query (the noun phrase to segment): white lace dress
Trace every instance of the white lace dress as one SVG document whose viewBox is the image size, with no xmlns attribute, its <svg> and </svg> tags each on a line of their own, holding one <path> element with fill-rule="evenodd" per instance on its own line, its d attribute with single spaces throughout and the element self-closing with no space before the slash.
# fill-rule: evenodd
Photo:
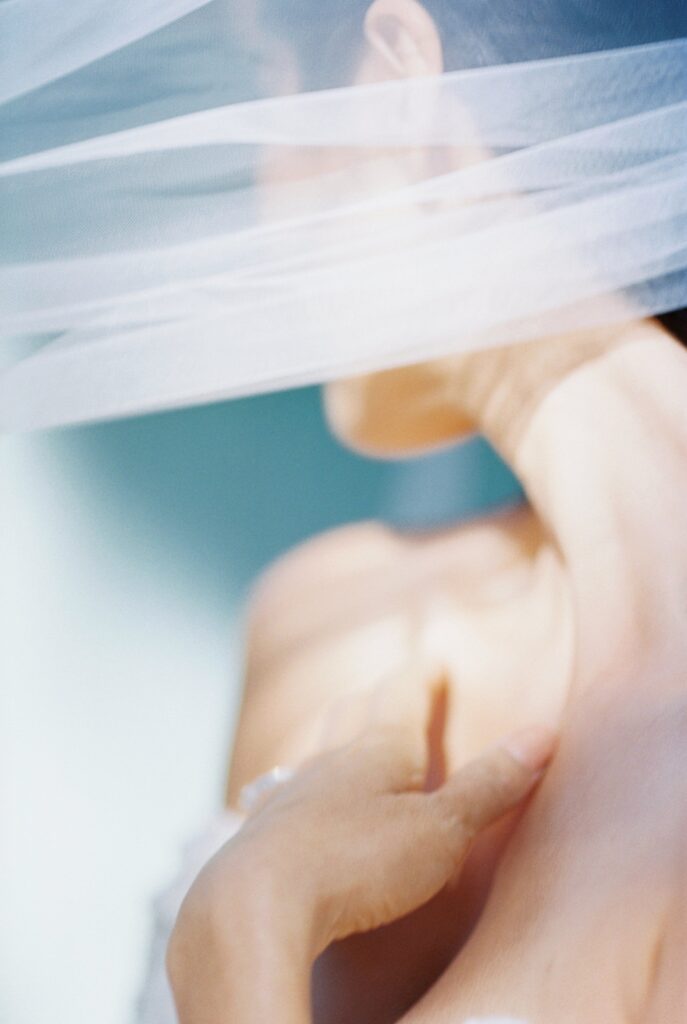
<svg viewBox="0 0 687 1024">
<path fill-rule="evenodd" d="M 207 828 L 186 846 L 179 871 L 172 883 L 155 899 L 153 907 L 153 931 L 147 972 L 138 1007 L 137 1024 L 177 1024 L 177 1018 L 165 969 L 165 953 L 170 934 L 183 898 L 199 871 L 213 854 L 240 829 L 244 817 L 232 811 L 226 811 L 211 822 Z M 527 1022 L 507 1016 L 471 1018 L 455 1024 L 527 1024 Z"/>
</svg>

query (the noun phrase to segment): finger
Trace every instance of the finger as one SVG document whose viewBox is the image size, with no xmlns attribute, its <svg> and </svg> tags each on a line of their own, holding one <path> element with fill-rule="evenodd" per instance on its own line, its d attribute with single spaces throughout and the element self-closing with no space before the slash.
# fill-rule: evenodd
<svg viewBox="0 0 687 1024">
<path fill-rule="evenodd" d="M 551 729 L 535 726 L 515 733 L 461 769 L 439 790 L 432 796 L 437 814 L 452 826 L 457 844 L 469 839 L 513 809 L 525 798 L 535 785 L 554 753 L 557 736 Z"/>
<path fill-rule="evenodd" d="M 443 676 L 443 667 L 428 658 L 418 657 L 409 661 L 398 672 L 385 676 L 369 695 L 367 727 L 373 731 L 388 731 L 396 734 L 400 732 L 410 733 L 413 737 L 422 736 L 429 716 L 434 690 Z"/>
<path fill-rule="evenodd" d="M 405 735 L 407 744 L 415 746 L 417 766 L 425 771 L 421 786 L 427 790 L 435 788 L 444 782 L 446 774 L 444 744 L 448 707 L 447 671 L 441 662 L 436 661 L 434 670 L 425 670 L 423 677 L 416 673 L 405 672 L 396 680 L 387 680 L 385 685 L 379 687 L 374 697 L 375 703 L 373 729 L 386 730 L 396 743 L 399 735 Z M 404 787 L 402 777 L 397 785 L 400 790 Z"/>
<path fill-rule="evenodd" d="M 379 789 L 391 788 L 398 792 L 425 787 L 434 756 L 431 743 L 436 704 L 445 685 L 445 671 L 440 665 L 423 660 L 411 664 L 402 672 L 388 678 L 376 689 L 371 700 L 371 725 L 363 739 L 380 746 L 383 753 L 386 749 L 386 761 L 377 778 Z"/>
<path fill-rule="evenodd" d="M 335 702 L 325 716 L 322 733 L 322 750 L 330 750 L 354 744 L 356 748 L 350 752 L 349 759 L 356 764 L 358 774 L 368 777 L 376 789 L 385 788 L 395 784 L 402 790 L 407 781 L 423 770 L 427 760 L 427 724 L 430 717 L 434 686 L 441 673 L 428 662 L 419 659 L 407 665 L 401 670 L 387 676 L 374 687 L 358 690 Z"/>
<path fill-rule="evenodd" d="M 520 803 L 536 783 L 553 752 L 555 740 L 550 730 L 536 728 L 517 733 L 464 768 L 441 789 L 430 794 L 410 793 L 398 795 L 394 800 L 374 803 L 374 828 L 359 833 L 348 873 L 340 869 L 337 884 L 346 897 L 337 899 L 333 919 L 327 926 L 324 943 L 386 924 L 406 915 L 429 901 L 447 884 L 465 859 L 474 835 Z"/>
</svg>

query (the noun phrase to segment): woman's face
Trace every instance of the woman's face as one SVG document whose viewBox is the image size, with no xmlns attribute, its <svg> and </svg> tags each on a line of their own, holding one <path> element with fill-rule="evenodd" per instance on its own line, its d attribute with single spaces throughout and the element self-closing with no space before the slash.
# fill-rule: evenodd
<svg viewBox="0 0 687 1024">
<path fill-rule="evenodd" d="M 336 382 L 325 387 L 325 406 L 331 427 L 347 445 L 381 454 L 400 454 L 453 440 L 471 429 L 468 420 L 457 411 L 446 380 L 452 375 L 453 360 L 442 360 Z M 279 145 L 262 148 L 258 170 L 260 218 L 268 223 L 335 206 L 340 202 L 401 186 L 433 172 L 430 163 L 436 156 L 418 148 L 412 151 L 323 146 L 311 148 Z M 361 53 L 351 76 L 342 85 L 362 85 L 440 73 L 443 69 L 441 38 L 432 18 L 417 0 L 374 0 L 359 25 L 359 38 L 346 43 Z M 267 96 L 296 94 L 305 88 L 307 77 L 294 42 L 279 36 L 260 14 L 260 4 L 249 0 L 243 4 L 243 34 L 248 48 L 255 52 L 261 92 Z M 348 216 L 327 227 L 327 242 L 341 243 L 347 232 L 355 234 L 358 225 Z M 419 218 L 423 212 L 407 207 L 394 217 Z M 369 234 L 370 223 L 362 227 Z"/>
</svg>

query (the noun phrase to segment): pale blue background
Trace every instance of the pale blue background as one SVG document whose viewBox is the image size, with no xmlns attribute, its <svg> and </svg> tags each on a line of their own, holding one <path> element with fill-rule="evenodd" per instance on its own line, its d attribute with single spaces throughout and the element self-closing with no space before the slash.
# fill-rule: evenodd
<svg viewBox="0 0 687 1024">
<path fill-rule="evenodd" d="M 182 841 L 217 807 L 240 682 L 241 607 L 251 578 L 271 559 L 309 534 L 346 521 L 379 515 L 422 526 L 467 515 L 518 493 L 514 480 L 482 441 L 400 467 L 360 459 L 343 450 L 325 431 L 317 391 L 310 389 L 47 435 L 0 438 L 3 495 L 0 510 L 0 608 L 2 624 L 0 714 L 0 810 L 2 825 L 0 852 L 0 1021 L 4 1024 L 120 1024 L 131 1021 L 145 955 L 150 897 L 174 868 Z"/>
<path fill-rule="evenodd" d="M 283 550 L 316 531 L 347 521 L 379 515 L 429 525 L 514 495 L 514 482 L 482 442 L 403 469 L 355 458 L 332 440 L 323 424 L 317 390 L 310 389 L 140 419 L 33 436 L 0 439 L 0 1024 L 126 1024 L 133 1020 L 135 998 L 144 966 L 151 897 L 174 870 L 182 842 L 217 808 L 240 687 L 242 606 L 248 586 L 258 571 Z M 3 107 L 0 152 L 4 158 L 141 122 L 254 95 L 251 55 L 231 48 L 221 5 L 213 4 L 157 34 Z M 109 209 L 80 201 L 56 207 L 47 193 L 6 204 L 0 257 L 10 260 L 68 252 L 88 235 L 105 248 L 120 222 L 102 223 Z"/>
</svg>

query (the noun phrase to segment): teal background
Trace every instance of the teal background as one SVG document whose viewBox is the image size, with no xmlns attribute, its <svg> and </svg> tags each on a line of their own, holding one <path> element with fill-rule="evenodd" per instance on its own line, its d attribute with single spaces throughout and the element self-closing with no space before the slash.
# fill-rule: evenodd
<svg viewBox="0 0 687 1024">
<path fill-rule="evenodd" d="M 410 528 L 451 522 L 517 496 L 517 484 L 482 439 L 475 439 L 457 448 L 399 465 L 370 461 L 346 452 L 327 432 L 315 388 L 125 421 L 43 434 L 0 437 L 3 491 L 0 506 L 0 817 L 4 825 L 0 853 L 0 1021 L 4 1024 L 121 1024 L 132 1021 L 149 948 L 152 898 L 176 871 L 183 845 L 217 810 L 241 688 L 243 611 L 250 582 L 271 559 L 314 532 L 373 515 Z"/>
<path fill-rule="evenodd" d="M 519 495 L 517 483 L 507 468 L 481 436 L 435 454 L 394 463 L 363 458 L 345 449 L 329 432 L 324 421 L 318 388 L 303 389 L 56 433 L 51 442 L 65 462 L 81 466 L 90 499 L 104 511 L 149 523 L 166 551 L 203 590 L 207 600 L 231 603 L 259 570 L 285 550 L 314 533 L 354 520 L 378 516 L 399 525 L 423 527 L 465 518 Z"/>
</svg>

